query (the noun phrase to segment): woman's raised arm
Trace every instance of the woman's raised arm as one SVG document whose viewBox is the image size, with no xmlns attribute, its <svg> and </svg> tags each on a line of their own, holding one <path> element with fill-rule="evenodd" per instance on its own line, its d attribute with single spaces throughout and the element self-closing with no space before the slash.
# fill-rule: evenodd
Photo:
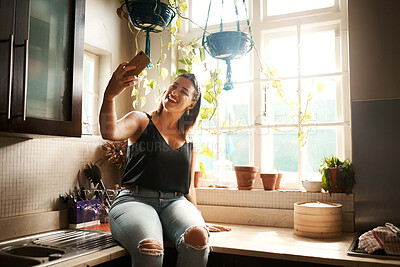
<svg viewBox="0 0 400 267">
<path fill-rule="evenodd" d="M 129 113 L 119 120 L 118 121 L 115 108 L 115 99 L 126 87 L 133 86 L 137 83 L 137 78 L 134 76 L 125 76 L 125 73 L 136 68 L 135 66 L 127 66 L 128 62 L 125 62 L 120 64 L 113 74 L 108 84 L 104 94 L 99 116 L 100 130 L 102 137 L 109 140 L 126 140 L 135 133 L 139 126 L 139 122 L 134 111 Z"/>
</svg>

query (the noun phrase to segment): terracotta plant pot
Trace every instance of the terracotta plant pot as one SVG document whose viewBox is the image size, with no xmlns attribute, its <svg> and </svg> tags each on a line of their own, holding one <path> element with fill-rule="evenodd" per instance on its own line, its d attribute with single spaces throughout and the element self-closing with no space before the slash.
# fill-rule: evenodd
<svg viewBox="0 0 400 267">
<path fill-rule="evenodd" d="M 250 190 L 253 188 L 256 176 L 257 176 L 258 171 L 258 167 L 252 166 L 234 166 L 239 190 Z"/>
<path fill-rule="evenodd" d="M 262 180 L 264 188 L 264 190 L 275 190 L 276 183 L 278 178 L 278 174 L 276 173 L 261 173 L 260 176 Z"/>
<path fill-rule="evenodd" d="M 281 178 L 282 180 L 283 174 L 284 173 L 278 173 L 277 179 L 275 184 L 275 188 L 273 189 L 278 190 L 280 188 Z"/>
<path fill-rule="evenodd" d="M 200 178 L 201 180 L 203 177 L 203 173 L 200 171 L 195 171 L 194 176 L 194 186 L 196 189 L 199 185 Z"/>
<path fill-rule="evenodd" d="M 330 192 L 335 193 L 341 193 L 345 192 L 343 186 L 343 182 L 340 171 L 338 168 L 329 168 L 330 174 L 329 172 L 330 182 Z M 338 179 L 338 184 L 337 182 Z"/>
</svg>

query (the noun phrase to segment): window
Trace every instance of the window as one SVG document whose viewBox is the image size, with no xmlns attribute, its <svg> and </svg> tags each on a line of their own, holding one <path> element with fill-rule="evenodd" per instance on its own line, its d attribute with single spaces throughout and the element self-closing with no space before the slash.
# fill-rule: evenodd
<svg viewBox="0 0 400 267">
<path fill-rule="evenodd" d="M 235 165 L 258 165 L 262 171 L 276 170 L 284 173 L 283 186 L 296 189 L 301 180 L 311 180 L 320 179 L 318 168 L 323 156 L 335 155 L 341 158 L 350 157 L 350 109 L 347 62 L 347 0 L 267 0 L 265 1 L 246 1 L 252 28 L 253 38 L 256 42 L 256 48 L 241 58 L 232 61 L 233 80 L 235 88 L 230 91 L 224 91 L 220 96 L 217 115 L 213 121 L 208 124 L 204 124 L 199 139 L 213 150 L 217 160 L 199 157 L 206 164 L 206 171 L 216 174 L 219 168 L 218 162 L 225 164 L 227 159 Z M 235 30 L 236 14 L 231 7 L 225 7 L 221 13 L 221 1 L 213 1 L 208 28 L 211 33 L 219 30 L 220 16 L 224 14 L 224 30 Z M 262 74 L 258 54 L 269 66 L 277 69 L 275 77 L 280 80 L 285 93 L 285 104 L 270 85 L 270 80 Z M 204 26 L 209 5 L 202 5 L 192 0 L 189 12 L 194 21 Z M 207 57 L 207 66 L 214 66 L 222 70 L 221 76 L 224 81 L 226 68 L 224 61 Z M 188 27 L 187 38 L 193 38 L 202 34 L 202 30 Z M 304 145 L 297 140 L 299 131 L 306 133 L 307 141 Z M 246 15 L 239 12 L 242 28 L 246 27 Z M 300 123 L 303 114 L 310 114 L 312 119 L 304 123 Z M 203 65 L 193 71 L 201 76 Z M 228 178 L 234 180 L 234 174 Z"/>
<path fill-rule="evenodd" d="M 99 95 L 99 84 L 98 86 L 99 76 L 98 74 L 99 70 L 99 56 L 85 51 L 84 54 L 84 73 L 82 99 L 82 134 L 87 135 L 99 135 L 98 124 Z"/>
</svg>

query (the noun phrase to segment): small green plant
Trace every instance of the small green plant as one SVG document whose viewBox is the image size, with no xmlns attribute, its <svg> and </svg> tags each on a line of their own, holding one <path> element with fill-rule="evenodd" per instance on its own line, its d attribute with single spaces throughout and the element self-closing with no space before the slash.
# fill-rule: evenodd
<svg viewBox="0 0 400 267">
<path fill-rule="evenodd" d="M 355 183 L 355 176 L 352 163 L 349 159 L 345 159 L 343 162 L 339 160 L 340 159 L 334 156 L 330 157 L 324 157 L 318 171 L 322 174 L 322 185 L 323 189 L 328 191 L 331 195 L 331 185 L 330 168 L 338 168 L 340 171 L 340 177 L 343 183 L 343 188 L 346 194 L 351 194 Z M 337 188 L 339 186 L 340 180 L 336 179 L 336 184 Z"/>
</svg>

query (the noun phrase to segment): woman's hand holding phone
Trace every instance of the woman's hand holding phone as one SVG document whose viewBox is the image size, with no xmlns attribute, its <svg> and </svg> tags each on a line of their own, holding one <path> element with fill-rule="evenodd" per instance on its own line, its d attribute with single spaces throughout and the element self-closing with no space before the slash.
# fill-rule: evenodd
<svg viewBox="0 0 400 267">
<path fill-rule="evenodd" d="M 133 75 L 129 76 L 131 75 L 125 76 L 127 72 L 131 71 L 136 69 L 136 66 L 128 66 L 129 62 L 122 62 L 114 72 L 108 84 L 104 94 L 104 100 L 111 101 L 118 95 L 126 88 L 130 86 L 133 86 L 137 84 L 137 77 Z"/>
<path fill-rule="evenodd" d="M 150 60 L 144 52 L 140 51 L 130 62 L 122 62 L 114 72 L 109 82 L 104 94 L 104 100 L 111 101 L 118 95 L 126 88 L 130 86 L 133 86 L 137 84 L 137 75 L 139 75 L 145 67 L 149 64 Z"/>
</svg>

